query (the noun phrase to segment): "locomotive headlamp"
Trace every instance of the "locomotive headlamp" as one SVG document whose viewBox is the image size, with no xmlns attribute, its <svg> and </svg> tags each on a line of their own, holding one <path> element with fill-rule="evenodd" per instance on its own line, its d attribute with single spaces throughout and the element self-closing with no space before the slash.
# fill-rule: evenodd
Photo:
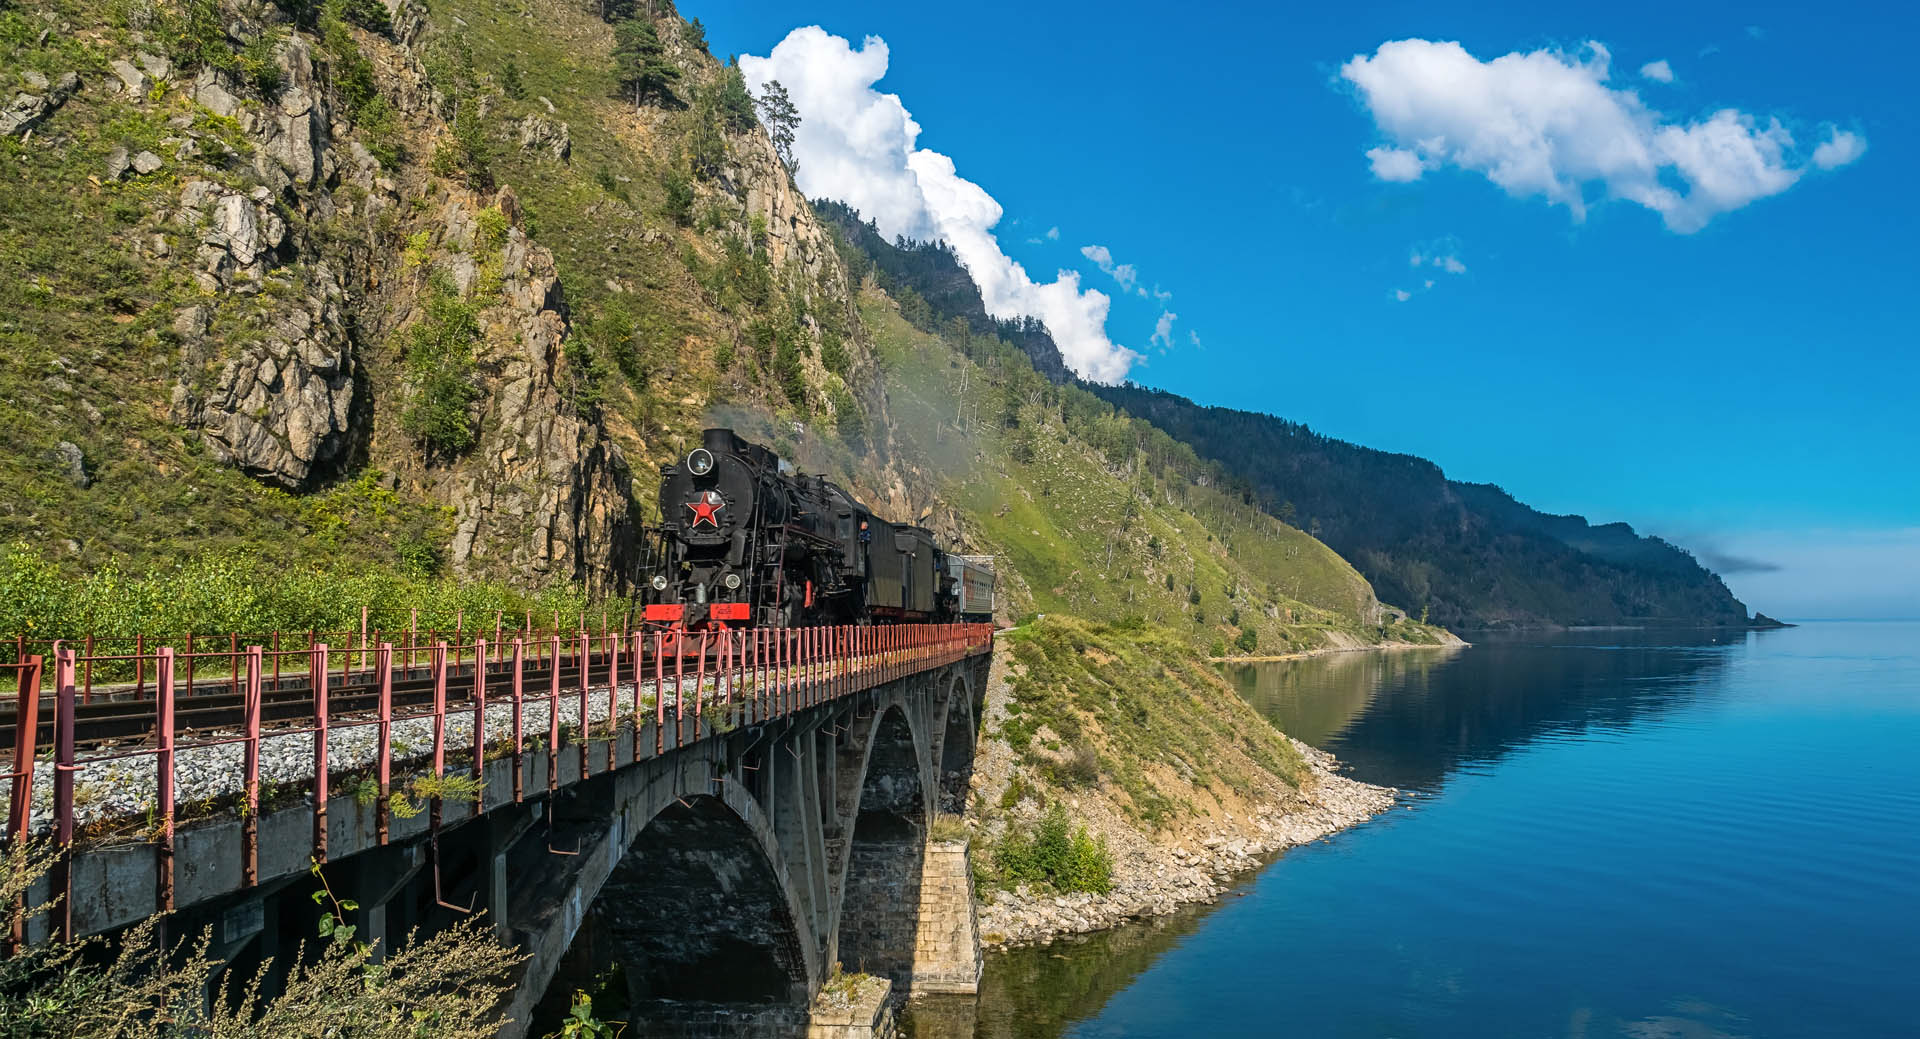
<svg viewBox="0 0 1920 1039">
<path fill-rule="evenodd" d="M 687 456 L 686 463 L 689 472 L 695 476 L 704 476 L 713 470 L 714 460 L 712 454 L 704 448 L 697 448 Z"/>
<path fill-rule="evenodd" d="M 723 582 L 726 588 L 730 590 L 737 590 L 741 584 L 741 577 L 736 573 L 729 573 L 724 576 Z"/>
<path fill-rule="evenodd" d="M 651 580 L 651 586 L 657 591 L 664 591 L 668 585 L 668 579 L 663 575 L 654 575 Z"/>
</svg>

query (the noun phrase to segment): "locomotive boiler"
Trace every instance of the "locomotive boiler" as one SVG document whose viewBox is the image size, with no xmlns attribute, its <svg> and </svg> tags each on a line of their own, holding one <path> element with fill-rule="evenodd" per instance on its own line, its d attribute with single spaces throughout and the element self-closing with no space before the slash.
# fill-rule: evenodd
<svg viewBox="0 0 1920 1039">
<path fill-rule="evenodd" d="M 993 573 L 987 557 L 962 557 L 944 552 L 925 528 L 888 522 L 831 480 L 801 473 L 769 449 L 741 438 L 731 428 L 706 429 L 701 444 L 680 461 L 662 468 L 660 498 L 663 523 L 652 533 L 641 578 L 646 621 L 684 630 L 737 627 L 928 622 L 991 618 Z"/>
</svg>

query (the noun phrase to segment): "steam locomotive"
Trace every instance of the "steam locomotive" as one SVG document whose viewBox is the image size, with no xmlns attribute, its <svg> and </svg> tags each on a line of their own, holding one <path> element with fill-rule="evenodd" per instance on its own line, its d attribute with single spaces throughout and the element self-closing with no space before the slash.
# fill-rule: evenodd
<svg viewBox="0 0 1920 1039">
<path fill-rule="evenodd" d="M 994 576 L 990 558 L 944 552 L 925 528 L 888 522 L 824 476 L 800 474 L 789 461 L 723 427 L 704 430 L 702 443 L 679 462 L 662 468 L 660 499 L 663 521 L 652 533 L 641 578 L 646 621 L 685 631 L 740 627 L 992 620 Z"/>
</svg>

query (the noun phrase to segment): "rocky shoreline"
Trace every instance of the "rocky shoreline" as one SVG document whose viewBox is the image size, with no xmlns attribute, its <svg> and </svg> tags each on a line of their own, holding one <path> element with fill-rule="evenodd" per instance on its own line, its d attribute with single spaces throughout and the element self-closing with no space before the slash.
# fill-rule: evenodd
<svg viewBox="0 0 1920 1039">
<path fill-rule="evenodd" d="M 1167 914 L 1187 904 L 1216 901 L 1235 877 L 1264 864 L 1275 852 L 1323 838 L 1383 813 L 1397 801 L 1398 790 L 1364 783 L 1339 774 L 1337 759 L 1296 740 L 1295 744 L 1307 762 L 1312 776 L 1294 796 L 1188 825 L 1159 841 L 1150 840 L 1108 812 L 1081 810 L 1075 813 L 1093 833 L 1105 838 L 1114 857 L 1114 887 L 1109 893 L 1054 895 L 1021 890 L 979 892 L 978 919 L 982 942 L 988 949 L 1040 943 L 1064 936 L 1102 930 L 1132 920 Z"/>
</svg>

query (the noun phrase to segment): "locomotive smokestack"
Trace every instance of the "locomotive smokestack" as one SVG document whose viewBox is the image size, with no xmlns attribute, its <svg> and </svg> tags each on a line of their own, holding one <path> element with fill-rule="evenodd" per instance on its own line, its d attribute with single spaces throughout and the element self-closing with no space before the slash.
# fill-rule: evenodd
<svg viewBox="0 0 1920 1039">
<path fill-rule="evenodd" d="M 737 446 L 738 438 L 731 428 L 710 428 L 703 431 L 703 447 L 717 455 L 739 453 Z"/>
</svg>

